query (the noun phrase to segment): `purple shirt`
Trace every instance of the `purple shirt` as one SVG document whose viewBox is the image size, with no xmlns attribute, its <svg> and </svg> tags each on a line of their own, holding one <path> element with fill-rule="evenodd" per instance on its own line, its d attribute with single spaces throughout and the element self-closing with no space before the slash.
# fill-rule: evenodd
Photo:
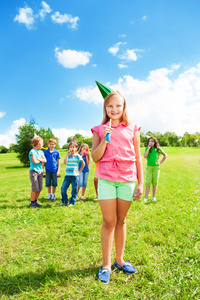
<svg viewBox="0 0 200 300">
<path fill-rule="evenodd" d="M 104 154 L 99 162 L 96 172 L 95 176 L 104 179 L 116 182 L 133 182 L 137 181 L 137 176 L 135 151 L 133 141 L 136 131 L 139 131 L 141 127 L 134 125 L 126 125 L 123 121 L 117 126 L 110 126 L 114 129 L 111 134 L 111 142 L 107 144 Z M 108 124 L 109 122 L 98 126 L 96 126 L 91 129 L 92 133 L 95 131 L 99 135 L 101 142 L 103 139 L 103 126 Z"/>
</svg>

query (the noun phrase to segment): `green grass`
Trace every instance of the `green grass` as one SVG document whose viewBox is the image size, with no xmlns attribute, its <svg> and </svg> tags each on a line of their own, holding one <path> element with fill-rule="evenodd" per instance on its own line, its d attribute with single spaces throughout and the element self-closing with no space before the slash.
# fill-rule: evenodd
<svg viewBox="0 0 200 300">
<path fill-rule="evenodd" d="M 40 209 L 34 210 L 28 208 L 30 193 L 29 170 L 21 166 L 14 153 L 8 154 L 0 154 L 0 180 L 1 184 L 0 203 L 0 299 L 182 299 L 200 299 L 200 212 L 200 153 L 198 148 L 164 148 L 168 155 L 166 162 L 162 165 L 156 204 L 149 201 L 145 204 L 141 201 L 133 202 L 127 218 L 127 240 L 125 252 L 125 260 L 132 262 L 139 272 L 134 275 L 128 275 L 113 269 L 110 282 L 107 286 L 97 280 L 96 275 L 102 262 L 100 240 L 101 214 L 98 202 L 93 200 L 95 193 L 93 185 L 94 169 L 94 164 L 91 165 L 88 186 L 86 191 L 87 201 L 78 201 L 73 208 L 59 207 L 60 199 L 60 189 L 66 168 L 62 163 L 61 176 L 56 194 L 57 200 L 53 202 L 46 202 L 46 188 L 41 192 L 40 201 L 44 206 Z M 114 263 L 115 252 L 113 247 L 112 259 Z M 62 159 L 65 153 L 61 151 Z M 146 164 L 144 159 L 144 173 Z"/>
</svg>

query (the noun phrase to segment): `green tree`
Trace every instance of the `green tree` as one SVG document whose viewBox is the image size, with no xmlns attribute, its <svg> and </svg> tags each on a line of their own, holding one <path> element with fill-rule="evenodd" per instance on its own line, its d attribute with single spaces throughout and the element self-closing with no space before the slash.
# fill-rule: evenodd
<svg viewBox="0 0 200 300">
<path fill-rule="evenodd" d="M 59 140 L 55 137 L 50 129 L 42 128 L 38 129 L 38 128 L 35 123 L 35 121 L 30 121 L 30 123 L 27 122 L 23 125 L 19 127 L 19 132 L 16 136 L 16 140 L 17 142 L 14 148 L 15 150 L 18 154 L 17 156 L 19 159 L 23 164 L 23 165 L 28 167 L 30 164 L 29 157 L 29 153 L 32 148 L 32 146 L 31 141 L 34 136 L 40 136 L 44 141 L 44 148 L 48 148 L 48 141 L 50 138 L 54 138 L 58 141 Z M 57 147 L 59 147 L 58 143 L 57 142 Z"/>
<path fill-rule="evenodd" d="M 0 153 L 6 153 L 10 150 L 4 146 L 0 146 Z"/>
<path fill-rule="evenodd" d="M 16 151 L 18 154 L 17 156 L 19 159 L 23 164 L 23 165 L 28 167 L 30 165 L 29 158 L 29 153 L 32 148 L 31 140 L 34 136 L 34 134 L 37 134 L 37 129 L 35 124 L 26 122 L 25 124 L 19 127 L 19 132 L 20 133 L 16 134 L 16 139 L 17 143 L 15 149 L 16 147 Z"/>
</svg>

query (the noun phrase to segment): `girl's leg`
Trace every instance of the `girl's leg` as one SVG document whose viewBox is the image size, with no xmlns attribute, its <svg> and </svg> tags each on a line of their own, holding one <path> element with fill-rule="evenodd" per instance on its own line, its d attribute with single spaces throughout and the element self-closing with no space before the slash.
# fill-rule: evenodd
<svg viewBox="0 0 200 300">
<path fill-rule="evenodd" d="M 112 247 L 114 232 L 115 227 L 117 218 L 116 213 L 116 199 L 109 199 L 107 200 L 101 200 L 99 201 L 103 219 L 103 222 L 101 232 L 101 240 L 103 259 L 103 268 L 107 268 L 107 269 L 111 270 L 111 255 Z"/>
<path fill-rule="evenodd" d="M 123 200 L 119 198 L 117 200 L 117 222 L 115 228 L 115 237 L 116 257 L 116 261 L 119 265 L 123 266 L 124 261 L 123 258 L 125 245 L 126 237 L 126 218 L 127 214 L 132 202 L 130 201 Z"/>
<path fill-rule="evenodd" d="M 153 198 L 156 198 L 157 186 L 153 186 Z"/>
<path fill-rule="evenodd" d="M 84 196 L 86 189 L 86 187 L 82 187 L 82 198 Z"/>
<path fill-rule="evenodd" d="M 98 190 L 97 192 L 98 184 L 98 178 L 96 177 L 94 177 L 94 185 L 96 193 L 96 196 L 98 196 Z"/>
<path fill-rule="evenodd" d="M 145 191 L 145 198 L 147 199 L 149 194 L 150 188 L 150 186 L 146 186 Z"/>
</svg>

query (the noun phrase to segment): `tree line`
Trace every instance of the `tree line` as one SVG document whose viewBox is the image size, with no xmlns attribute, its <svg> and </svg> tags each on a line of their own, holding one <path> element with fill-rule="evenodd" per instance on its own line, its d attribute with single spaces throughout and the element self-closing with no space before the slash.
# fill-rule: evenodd
<svg viewBox="0 0 200 300">
<path fill-rule="evenodd" d="M 0 146 L 0 153 L 15 152 L 17 153 L 17 156 L 24 166 L 29 166 L 29 157 L 28 159 L 29 152 L 32 148 L 31 139 L 35 136 L 39 136 L 43 139 L 44 143 L 43 150 L 48 149 L 48 140 L 51 138 L 55 138 L 57 141 L 56 149 L 60 149 L 58 138 L 54 136 L 54 135 L 50 128 L 45 128 L 43 127 L 39 128 L 33 119 L 29 123 L 27 122 L 23 125 L 19 127 L 19 131 L 16 135 L 16 144 L 11 144 L 9 148 L 7 148 L 4 146 Z M 152 136 L 156 138 L 159 142 L 161 147 L 163 146 L 182 147 L 200 147 L 200 131 L 192 134 L 185 132 L 183 136 L 179 136 L 173 132 L 167 132 L 163 134 L 159 132 L 149 132 L 145 133 L 141 132 L 140 135 L 141 143 L 141 147 L 146 147 L 148 138 Z M 89 148 L 93 147 L 92 146 L 92 137 L 85 137 L 78 133 L 73 136 L 68 137 L 66 144 L 62 145 L 62 149 L 68 149 L 68 144 L 74 139 L 75 139 L 79 147 L 84 143 L 88 144 Z"/>
</svg>

